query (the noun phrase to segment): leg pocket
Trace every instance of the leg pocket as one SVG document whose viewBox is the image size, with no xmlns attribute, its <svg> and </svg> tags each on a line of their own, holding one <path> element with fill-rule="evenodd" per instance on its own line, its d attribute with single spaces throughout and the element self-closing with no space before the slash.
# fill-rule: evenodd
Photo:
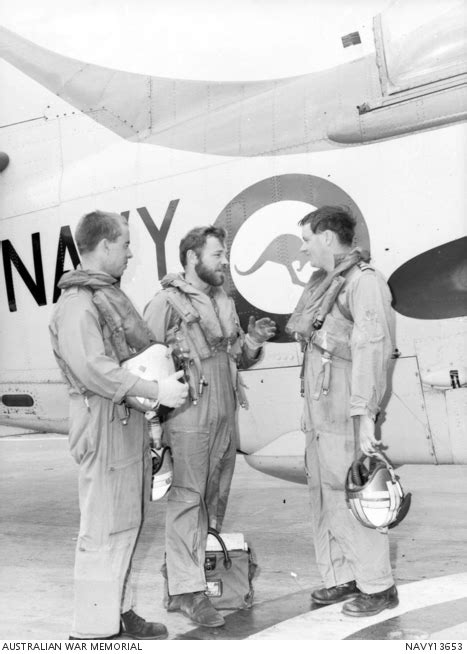
<svg viewBox="0 0 467 654">
<path fill-rule="evenodd" d="M 206 429 L 173 429 L 172 427 L 168 435 L 168 440 L 172 453 L 174 470 L 173 471 L 173 486 L 190 489 L 198 493 L 204 498 L 210 462 L 209 453 L 209 431 Z"/>
<path fill-rule="evenodd" d="M 204 554 L 208 528 L 206 511 L 203 498 L 197 493 L 185 488 L 172 487 L 169 493 L 167 507 L 166 540 L 167 563 L 170 594 L 176 594 L 190 591 L 190 583 L 185 589 L 185 583 L 191 580 L 194 586 L 191 590 L 196 590 L 200 582 L 204 582 Z"/>
<path fill-rule="evenodd" d="M 142 456 L 128 461 L 116 463 L 110 466 L 108 472 L 108 491 L 109 493 L 108 504 L 110 511 L 110 533 L 115 533 L 139 527 L 141 523 L 142 517 L 143 482 L 143 461 Z"/>
</svg>

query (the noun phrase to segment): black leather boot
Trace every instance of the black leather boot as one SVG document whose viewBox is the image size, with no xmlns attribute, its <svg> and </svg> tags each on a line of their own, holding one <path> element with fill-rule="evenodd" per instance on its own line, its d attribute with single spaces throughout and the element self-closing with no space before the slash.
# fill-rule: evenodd
<svg viewBox="0 0 467 654">
<path fill-rule="evenodd" d="M 317 604 L 324 605 L 328 605 L 340 602 L 349 598 L 357 596 L 360 592 L 357 587 L 354 580 L 347 583 L 328 588 L 322 588 L 312 592 L 311 595 L 311 599 Z"/>
<path fill-rule="evenodd" d="M 152 622 L 148 622 L 136 614 L 133 610 L 129 610 L 121 615 L 121 627 L 120 636 L 141 640 L 153 640 L 166 639 L 168 636 L 168 632 L 164 624 Z"/>
<path fill-rule="evenodd" d="M 396 607 L 399 603 L 397 590 L 395 584 L 389 588 L 383 591 L 371 594 L 361 593 L 352 601 L 343 605 L 342 612 L 346 615 L 356 617 L 371 616 L 380 613 L 382 610 Z"/>
<path fill-rule="evenodd" d="M 186 593 L 180 596 L 180 611 L 198 625 L 206 627 L 219 627 L 224 625 L 225 621 L 221 614 L 214 607 L 204 592 Z"/>
</svg>

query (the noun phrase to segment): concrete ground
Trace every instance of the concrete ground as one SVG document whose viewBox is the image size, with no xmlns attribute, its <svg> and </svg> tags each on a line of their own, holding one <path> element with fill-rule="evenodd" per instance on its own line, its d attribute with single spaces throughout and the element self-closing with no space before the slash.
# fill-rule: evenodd
<svg viewBox="0 0 467 654">
<path fill-rule="evenodd" d="M 77 468 L 69 454 L 66 437 L 60 435 L 10 434 L 0 431 L 0 520 L 2 524 L 0 574 L 2 592 L 0 598 L 0 639 L 63 639 L 68 637 L 72 611 L 72 573 L 79 518 L 77 496 Z M 291 613 L 309 611 L 309 590 L 321 584 L 314 561 L 308 513 L 307 488 L 272 478 L 251 469 L 239 455 L 224 531 L 244 533 L 254 548 L 260 567 L 255 583 L 255 610 L 258 621 L 268 606 L 275 615 L 264 623 L 271 624 L 287 618 Z M 397 582 L 404 583 L 467 572 L 467 468 L 463 466 L 404 466 L 399 472 L 404 488 L 413 492 L 412 508 L 406 520 L 391 532 L 391 557 Z M 167 624 L 171 638 L 210 638 L 209 633 L 196 633 L 195 626 L 181 614 L 165 612 L 162 606 L 162 584 L 159 569 L 163 558 L 165 499 L 151 505 L 134 563 L 137 611 L 147 619 L 162 621 Z M 216 630 L 211 639 L 244 637 L 237 631 Z"/>
</svg>

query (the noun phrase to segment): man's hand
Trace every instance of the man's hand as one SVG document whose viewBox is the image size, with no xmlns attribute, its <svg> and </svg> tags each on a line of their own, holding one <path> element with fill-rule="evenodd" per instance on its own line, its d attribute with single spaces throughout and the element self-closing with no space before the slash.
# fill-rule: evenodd
<svg viewBox="0 0 467 654">
<path fill-rule="evenodd" d="M 254 316 L 250 316 L 248 327 L 248 334 L 254 343 L 259 347 L 266 341 L 273 337 L 276 331 L 276 325 L 274 321 L 268 317 L 264 317 L 258 320 L 255 320 Z"/>
<path fill-rule="evenodd" d="M 365 455 L 369 456 L 373 454 L 377 451 L 379 444 L 375 437 L 375 424 L 372 418 L 366 415 L 355 416 L 360 448 Z"/>
<path fill-rule="evenodd" d="M 179 381 L 180 378 L 184 375 L 184 371 L 181 370 L 158 382 L 158 401 L 164 406 L 176 408 L 180 407 L 186 400 L 188 396 L 188 385 Z"/>
</svg>

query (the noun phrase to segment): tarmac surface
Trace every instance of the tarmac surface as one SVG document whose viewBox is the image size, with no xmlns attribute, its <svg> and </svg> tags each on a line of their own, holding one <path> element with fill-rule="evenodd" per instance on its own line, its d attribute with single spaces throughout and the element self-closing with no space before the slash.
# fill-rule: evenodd
<svg viewBox="0 0 467 654">
<path fill-rule="evenodd" d="M 136 611 L 147 619 L 166 623 L 170 639 L 185 640 L 288 639 L 421 639 L 434 638 L 467 639 L 467 466 L 404 466 L 398 470 L 404 489 L 413 493 L 412 507 L 406 521 L 390 532 L 391 558 L 400 595 L 400 606 L 372 618 L 347 618 L 340 613 L 340 605 L 318 608 L 310 603 L 310 592 L 321 585 L 314 557 L 308 513 L 307 487 L 268 477 L 252 469 L 238 456 L 224 532 L 242 532 L 254 549 L 260 567 L 255 580 L 255 602 L 252 609 L 225 613 L 226 625 L 219 629 L 200 629 L 180 613 L 166 613 L 162 606 L 163 585 L 160 570 L 164 552 L 164 528 L 165 500 L 152 503 L 136 553 L 133 569 L 136 586 Z M 77 467 L 69 455 L 66 437 L 61 435 L 28 434 L 16 435 L 0 430 L 0 489 L 1 553 L 0 640 L 67 639 L 72 618 L 74 553 L 79 521 L 77 490 Z"/>
</svg>

